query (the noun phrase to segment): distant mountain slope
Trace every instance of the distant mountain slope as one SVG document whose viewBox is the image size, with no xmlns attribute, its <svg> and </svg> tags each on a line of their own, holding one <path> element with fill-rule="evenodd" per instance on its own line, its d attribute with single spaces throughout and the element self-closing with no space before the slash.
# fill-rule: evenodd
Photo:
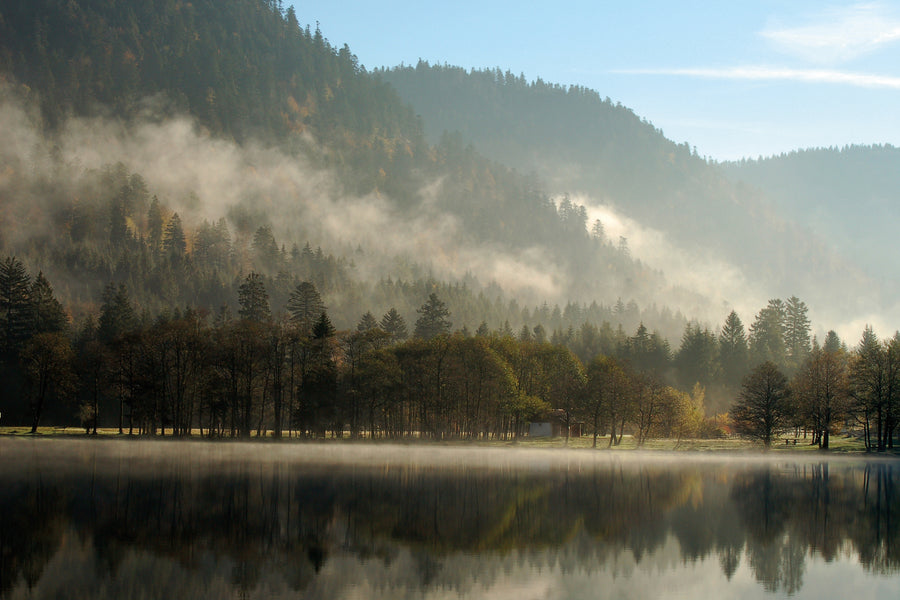
<svg viewBox="0 0 900 600">
<path fill-rule="evenodd" d="M 539 79 L 529 83 L 522 77 L 498 70 L 468 71 L 459 67 L 434 65 L 422 61 L 416 66 L 377 71 L 376 75 L 394 86 L 422 117 L 429 140 L 436 141 L 443 131 L 457 131 L 486 155 L 522 170 L 534 170 L 542 177 L 554 183 L 563 182 L 593 187 L 601 183 L 609 194 L 645 197 L 658 193 L 661 185 L 688 179 L 705 161 L 691 154 L 687 144 L 677 145 L 663 137 L 661 132 L 626 108 L 585 87 L 551 84 Z M 560 170 L 559 165 L 570 164 L 570 168 Z"/>
<path fill-rule="evenodd" d="M 771 202 L 770 198 L 753 186 L 733 184 L 719 167 L 695 155 L 686 144 L 676 144 L 664 137 L 663 133 L 628 109 L 584 88 L 552 85 L 539 80 L 532 82 L 498 70 L 470 71 L 450 66 L 420 64 L 379 71 L 375 75 L 394 86 L 421 116 L 430 139 L 445 131 L 456 131 L 490 157 L 525 171 L 534 171 L 549 183 L 552 192 L 584 193 L 586 201 L 613 207 L 616 213 L 634 220 L 652 234 L 685 255 L 685 271 L 709 271 L 706 282 L 711 292 L 720 292 L 732 279 L 741 280 L 728 290 L 726 301 L 740 303 L 744 294 L 760 294 L 773 297 L 799 293 L 814 305 L 829 304 L 834 315 L 880 305 L 879 283 L 867 279 L 850 256 L 842 256 L 828 241 Z M 862 300 L 854 289 L 873 290 Z M 670 265 L 659 263 L 672 278 L 676 276 Z"/>
<path fill-rule="evenodd" d="M 803 150 L 764 159 L 724 163 L 720 166 L 729 178 L 760 188 L 783 213 L 800 222 L 847 253 L 856 256 L 874 277 L 900 279 L 900 262 L 888 258 L 889 250 L 894 245 L 900 223 L 900 149 L 888 145 Z"/>
</svg>

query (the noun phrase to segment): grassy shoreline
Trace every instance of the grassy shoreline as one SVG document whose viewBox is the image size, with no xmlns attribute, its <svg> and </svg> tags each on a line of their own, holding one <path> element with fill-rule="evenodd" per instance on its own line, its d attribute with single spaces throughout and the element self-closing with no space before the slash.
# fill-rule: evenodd
<svg viewBox="0 0 900 600">
<path fill-rule="evenodd" d="M 609 436 L 597 438 L 596 451 L 620 452 L 627 451 L 706 452 L 752 453 L 762 451 L 764 446 L 749 440 L 738 438 L 716 439 L 649 439 L 639 448 L 632 436 L 625 436 L 620 445 L 608 448 Z M 569 438 L 568 446 L 563 438 L 521 438 L 516 441 L 492 440 L 450 440 L 446 441 L 418 440 L 413 438 L 393 439 L 378 439 L 373 443 L 391 443 L 458 446 L 513 447 L 528 449 L 573 449 L 592 450 L 593 439 L 591 435 L 578 438 Z M 87 435 L 82 427 L 40 427 L 35 435 L 30 434 L 30 427 L 0 427 L 0 436 L 51 438 L 57 438 L 160 440 L 176 439 L 203 442 L 233 442 L 242 440 L 230 438 L 211 439 L 199 436 L 199 430 L 189 438 L 155 437 L 120 435 L 116 428 L 100 428 L 97 436 Z M 799 453 L 820 452 L 824 454 L 866 454 L 863 442 L 855 436 L 841 436 L 831 437 L 829 450 L 821 451 L 807 439 L 799 438 L 796 444 L 785 444 L 785 438 L 778 438 L 770 448 L 770 452 L 787 453 Z M 247 441 L 278 443 L 300 443 L 321 442 L 350 444 L 360 442 L 373 442 L 369 439 L 353 440 L 347 437 L 339 439 L 331 438 L 313 440 L 295 437 L 276 440 L 268 435 L 258 437 L 253 434 Z M 900 447 L 880 454 L 900 456 Z"/>
</svg>

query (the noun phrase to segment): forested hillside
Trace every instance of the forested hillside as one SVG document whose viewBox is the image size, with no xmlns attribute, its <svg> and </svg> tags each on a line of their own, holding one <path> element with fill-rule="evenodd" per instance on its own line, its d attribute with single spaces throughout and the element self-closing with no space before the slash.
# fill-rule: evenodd
<svg viewBox="0 0 900 600">
<path fill-rule="evenodd" d="M 499 70 L 472 70 L 424 63 L 378 71 L 377 76 L 393 85 L 422 117 L 428 138 L 440 136 L 442 131 L 456 131 L 490 157 L 523 170 L 537 172 L 553 192 L 575 194 L 584 204 L 604 206 L 637 222 L 641 237 L 653 239 L 642 250 L 658 255 L 680 255 L 689 266 L 681 269 L 675 260 L 661 266 L 673 280 L 702 271 L 709 272 L 703 283 L 693 283 L 704 292 L 732 302 L 765 288 L 768 295 L 797 295 L 823 297 L 822 313 L 835 318 L 861 310 L 856 289 L 878 290 L 882 283 L 864 276 L 851 257 L 837 253 L 826 236 L 819 236 L 757 188 L 732 183 L 717 166 L 696 155 L 687 143 L 677 144 L 665 138 L 664 133 L 620 104 L 586 88 L 533 81 Z M 864 300 L 871 306 L 883 302 L 876 290 Z M 658 250 L 663 242 L 670 251 Z"/>
<path fill-rule="evenodd" d="M 44 414 L 94 430 L 106 424 L 135 432 L 247 436 L 253 431 L 320 436 L 349 424 L 353 436 L 514 437 L 545 410 L 562 409 L 568 419 L 591 420 L 594 433 L 676 436 L 724 433 L 723 424 L 703 414 L 727 411 L 743 376 L 766 360 L 789 375 L 802 374 L 817 351 L 805 303 L 795 294 L 828 273 L 847 291 L 861 284 L 854 271 L 771 212 L 755 193 L 732 185 L 709 164 L 624 109 L 583 88 L 565 88 L 494 72 L 474 73 L 425 66 L 371 74 L 360 66 L 348 47 L 334 48 L 320 31 L 301 26 L 302 17 L 270 0 L 181 1 L 71 0 L 11 0 L 0 7 L 0 329 L 0 413 L 36 428 Z M 611 234 L 624 211 L 668 237 L 683 270 L 706 277 L 686 286 L 633 254 L 628 239 Z M 823 418 L 798 405 L 791 424 L 827 429 L 846 413 L 836 411 Z M 430 96 L 408 107 L 392 89 L 424 76 Z M 436 105 L 461 126 L 427 139 Z M 745 328 L 726 292 L 743 291 Z M 842 343 L 832 331 L 825 347 L 846 364 Z M 622 211 L 591 219 L 597 198 Z M 897 425 L 878 414 L 878 438 Z M 887 349 L 870 331 L 875 362 Z M 702 258 L 710 254 L 733 261 L 711 268 Z M 835 295 L 811 295 L 821 304 Z"/>
<path fill-rule="evenodd" d="M 488 160 L 453 135 L 429 146 L 411 109 L 387 86 L 365 73 L 347 47 L 333 48 L 320 31 L 301 26 L 295 13 L 265 0 L 165 2 L 22 0 L 0 6 L 0 121 L 5 139 L 0 151 L 0 250 L 7 259 L 3 280 L 4 407 L 20 415 L 19 396 L 29 388 L 20 354 L 37 335 L 91 333 L 114 298 L 134 312 L 119 333 L 187 312 L 208 321 L 240 314 L 240 291 L 251 276 L 263 287 L 272 319 L 286 318 L 290 296 L 304 285 L 313 285 L 322 296 L 322 307 L 339 330 L 352 329 L 363 314 L 394 314 L 412 323 L 424 299 L 437 292 L 452 312 L 454 330 L 537 331 L 561 341 L 586 324 L 632 331 L 643 321 L 662 339 L 679 336 L 686 318 L 656 301 L 667 289 L 664 279 L 596 229 L 589 231 L 584 208 L 566 199 L 552 200 L 538 180 Z M 37 298 L 52 298 L 62 308 L 65 323 L 44 327 L 32 318 Z M 701 298 L 684 294 L 680 298 L 696 304 Z"/>
<path fill-rule="evenodd" d="M 194 1 L 151 0 L 140 2 L 114 0 L 4 2 L 0 23 L 3 39 L 0 57 L 3 70 L 39 93 L 42 112 L 49 126 L 59 126 L 69 114 L 84 114 L 102 108 L 120 117 L 135 117 L 147 108 L 144 103 L 156 94 L 164 94 L 163 105 L 171 111 L 187 111 L 212 132 L 244 140 L 254 136 L 285 138 L 289 133 L 309 129 L 321 142 L 332 144 L 351 134 L 362 140 L 408 138 L 414 142 L 418 129 L 412 114 L 385 85 L 358 75 L 360 68 L 347 46 L 337 49 L 330 46 L 321 31 L 301 27 L 292 6 L 282 13 L 279 3 L 258 0 Z"/>
<path fill-rule="evenodd" d="M 539 181 L 484 158 L 458 137 L 448 136 L 433 145 L 425 144 L 420 123 L 389 86 L 366 74 L 348 48 L 333 48 L 320 31 L 301 26 L 294 11 L 260 0 L 172 2 L 79 1 L 9 2 L 0 13 L 5 132 L 3 200 L 0 240 L 5 251 L 56 277 L 58 291 L 75 307 L 95 301 L 108 281 L 127 281 L 141 306 L 154 311 L 172 302 L 209 305 L 235 302 L 224 293 L 248 268 L 302 279 L 310 273 L 252 260 L 251 241 L 258 229 L 267 227 L 286 253 L 309 243 L 343 265 L 342 275 L 320 282 L 324 292 L 345 299 L 368 295 L 347 288 L 388 278 L 470 281 L 477 289 L 494 284 L 527 304 L 635 300 L 644 305 L 655 304 L 668 287 L 660 274 L 630 258 L 616 242 L 589 232 L 585 210 L 575 202 L 552 200 Z M 153 197 L 164 229 L 176 213 L 185 237 L 183 274 L 155 275 L 160 236 L 148 213 Z M 228 264 L 204 265 L 208 230 L 226 238 Z M 701 297 L 682 294 L 673 300 L 696 306 Z M 351 303 L 353 318 L 370 307 Z"/>
<path fill-rule="evenodd" d="M 845 253 L 857 257 L 873 277 L 893 282 L 892 290 L 897 291 L 900 280 L 900 266 L 897 261 L 885 260 L 884 250 L 892 245 L 896 236 L 896 225 L 900 220 L 900 149 L 887 145 L 801 150 L 769 158 L 725 163 L 720 165 L 727 176 L 737 182 L 743 182 L 762 190 L 784 214 L 802 223 Z"/>
</svg>

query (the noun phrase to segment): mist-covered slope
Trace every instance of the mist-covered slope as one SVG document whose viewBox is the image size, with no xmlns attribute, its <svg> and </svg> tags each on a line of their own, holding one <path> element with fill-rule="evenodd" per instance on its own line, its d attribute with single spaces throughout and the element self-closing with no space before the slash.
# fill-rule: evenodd
<svg viewBox="0 0 900 600">
<path fill-rule="evenodd" d="M 720 301 L 743 308 L 761 302 L 764 298 L 795 294 L 807 299 L 821 317 L 834 321 L 880 311 L 890 304 L 881 282 L 864 274 L 855 255 L 845 254 L 828 239 L 760 188 L 731 181 L 719 166 L 694 154 L 687 144 L 674 144 L 652 125 L 622 105 L 583 87 L 534 82 L 497 70 L 477 71 L 422 63 L 377 72 L 378 77 L 394 86 L 422 118 L 428 138 L 440 137 L 442 130 L 455 131 L 489 156 L 524 171 L 535 171 L 555 193 L 570 193 L 603 219 L 609 234 L 626 236 L 634 254 L 662 268 L 671 280 L 681 282 Z"/>
<path fill-rule="evenodd" d="M 769 158 L 725 163 L 720 166 L 730 179 L 751 185 L 763 191 L 779 209 L 796 221 L 805 223 L 813 231 L 848 255 L 854 256 L 873 278 L 893 282 L 895 291 L 900 280 L 900 263 L 890 258 L 890 248 L 894 245 L 900 220 L 900 149 L 887 145 L 801 150 Z"/>
<path fill-rule="evenodd" d="M 261 272 L 283 287 L 315 274 L 332 305 L 341 305 L 344 327 L 371 307 L 365 303 L 381 280 L 420 278 L 448 284 L 467 282 L 471 295 L 499 290 L 527 305 L 598 301 L 611 307 L 620 297 L 643 305 L 704 306 L 702 295 L 671 288 L 660 272 L 635 259 L 613 238 L 588 230 L 588 214 L 575 200 L 551 197 L 540 180 L 488 159 L 456 135 L 427 143 L 419 121 L 392 88 L 362 69 L 348 47 L 332 48 L 322 32 L 299 25 L 304 18 L 270 0 L 191 1 L 61 0 L 12 0 L 0 6 L 0 119 L 6 139 L 0 151 L 4 169 L 0 184 L 0 251 L 21 257 L 31 270 L 48 272 L 68 303 L 90 310 L 106 284 L 126 282 L 142 308 L 153 311 L 166 306 L 235 304 L 237 286 L 249 270 Z M 159 251 L 176 214 L 185 239 L 175 245 L 177 261 Z M 337 267 L 312 270 L 301 250 L 307 242 Z M 225 246 L 225 256 L 209 262 L 210 239 Z M 472 307 L 451 307 L 468 315 Z"/>
</svg>

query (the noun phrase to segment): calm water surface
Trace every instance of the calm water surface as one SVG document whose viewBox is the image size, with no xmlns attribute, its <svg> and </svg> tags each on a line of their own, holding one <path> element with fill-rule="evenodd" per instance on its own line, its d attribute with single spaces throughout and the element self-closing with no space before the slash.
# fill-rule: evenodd
<svg viewBox="0 0 900 600">
<path fill-rule="evenodd" d="M 900 598 L 900 468 L 893 460 L 700 456 L 683 454 L 494 449 L 341 444 L 269 444 L 16 439 L 0 439 L 0 598 L 430 598 L 552 599 L 557 598 Z"/>
</svg>

